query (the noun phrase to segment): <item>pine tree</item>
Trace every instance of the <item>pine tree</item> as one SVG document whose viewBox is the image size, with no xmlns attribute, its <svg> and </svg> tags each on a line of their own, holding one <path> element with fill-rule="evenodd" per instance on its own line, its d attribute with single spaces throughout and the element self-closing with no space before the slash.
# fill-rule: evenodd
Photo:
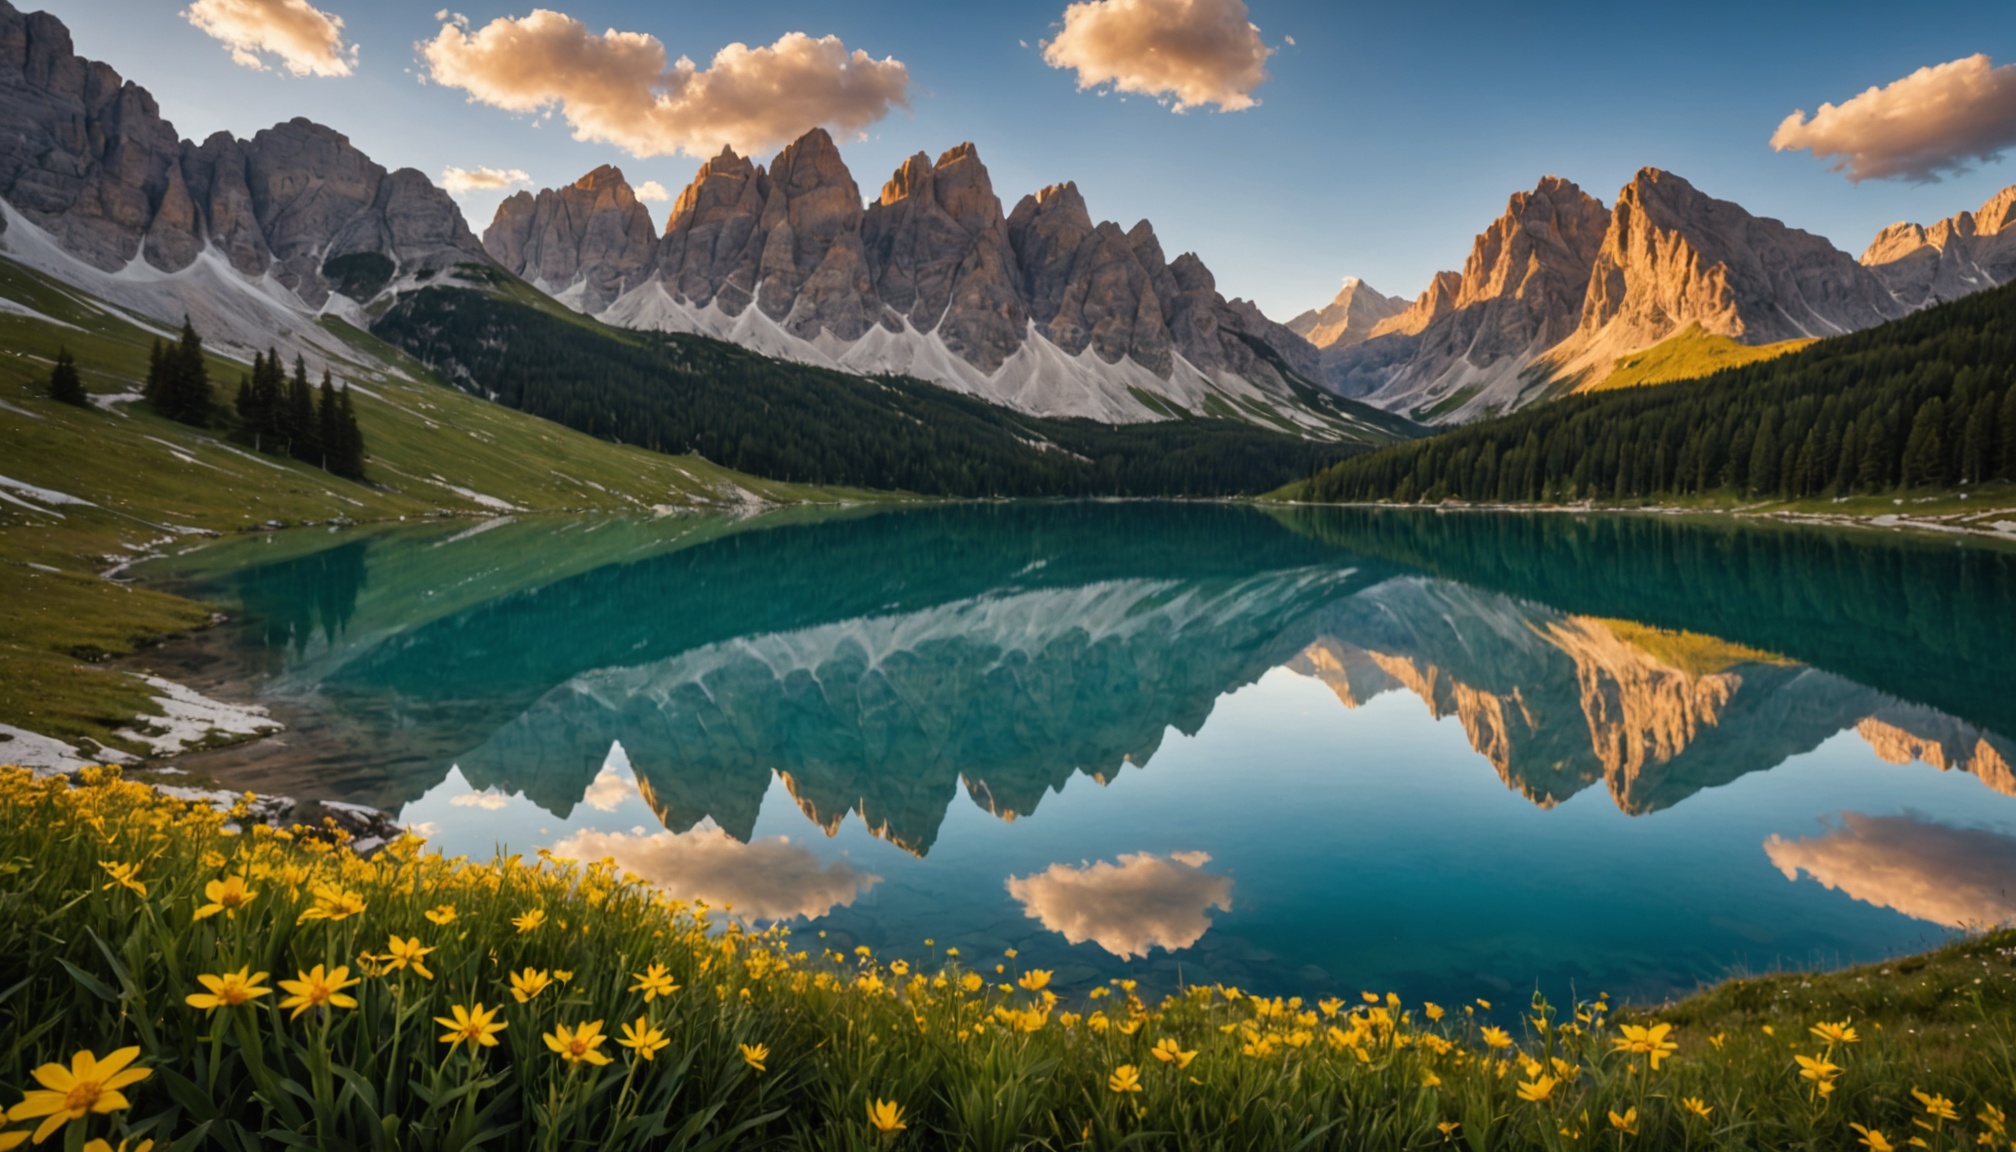
<svg viewBox="0 0 2016 1152">
<path fill-rule="evenodd" d="M 331 472 L 360 481 L 364 479 L 365 450 L 363 437 L 355 415 L 350 391 L 347 386 L 337 391 L 338 416 L 335 424 L 339 430 L 341 451 L 332 454 Z"/>
<path fill-rule="evenodd" d="M 1780 448 L 1776 436 L 1776 414 L 1774 410 L 1767 410 L 1756 433 L 1747 474 L 1748 489 L 1754 494 L 1767 494 L 1778 489 Z"/>
<path fill-rule="evenodd" d="M 162 416 L 199 427 L 209 424 L 212 407 L 211 390 L 201 342 L 190 321 L 186 317 L 179 343 L 162 348 L 157 341 L 146 392 L 150 403 Z"/>
<path fill-rule="evenodd" d="M 296 459 L 320 465 L 320 426 L 314 410 L 314 394 L 308 379 L 305 361 L 297 354 L 293 375 L 287 383 L 283 402 L 284 418 L 283 429 L 287 439 L 287 453 Z"/>
<path fill-rule="evenodd" d="M 80 407 L 88 407 L 90 401 L 72 357 L 66 347 L 59 347 L 59 351 L 47 385 L 47 394 L 53 400 Z"/>
<path fill-rule="evenodd" d="M 2005 480 L 2016 481 L 2016 380 L 2012 380 L 2004 395 L 2000 406 L 1999 437 L 2001 449 L 2000 477 Z"/>
<path fill-rule="evenodd" d="M 341 460 L 344 450 L 344 430 L 341 426 L 341 416 L 333 383 L 326 367 L 319 388 L 317 407 L 320 455 L 318 463 L 325 471 L 340 471 L 331 461 Z"/>
<path fill-rule="evenodd" d="M 1943 427 L 1946 419 L 1946 404 L 1936 396 L 1920 407 L 1908 435 L 1902 463 L 1902 488 L 1937 486 L 1945 481 L 1945 448 Z"/>
<path fill-rule="evenodd" d="M 162 409 L 167 401 L 166 390 L 165 354 L 161 339 L 157 335 L 153 340 L 150 352 L 148 374 L 142 397 L 151 406 L 158 410 Z"/>
</svg>

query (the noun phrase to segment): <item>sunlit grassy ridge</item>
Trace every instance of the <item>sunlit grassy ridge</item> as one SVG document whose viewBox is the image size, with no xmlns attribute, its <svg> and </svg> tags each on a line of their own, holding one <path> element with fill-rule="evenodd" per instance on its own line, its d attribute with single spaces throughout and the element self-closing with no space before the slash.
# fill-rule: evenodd
<svg viewBox="0 0 2016 1152">
<path fill-rule="evenodd" d="M 1909 987 L 1866 973 L 1753 982 L 1623 1021 L 1601 1001 L 1435 1007 L 1368 992 L 1312 1003 L 1264 999 L 1229 988 L 1191 988 L 1151 1005 L 1124 981 L 1069 1003 L 1007 956 L 964 956 L 922 940 L 905 955 L 837 954 L 779 928 L 755 931 L 702 906 L 681 904 L 601 863 L 445 860 L 408 840 L 365 860 L 328 841 L 262 829 L 235 835 L 217 813 L 164 800 L 111 774 L 87 773 L 80 785 L 0 771 L 0 912 L 16 943 L 0 954 L 0 1103 L 13 1106 L 1 1137 L 152 1139 L 170 1147 L 581 1148 L 1511 1148 L 1882 1148 L 1918 1135 L 1929 1148 L 2011 1147 L 2002 1109 L 2015 1100 L 2009 932 L 1959 945 L 1918 964 Z M 91 1089 L 92 1059 L 130 1058 L 118 1100 Z"/>
<path fill-rule="evenodd" d="M 1746 345 L 1724 336 L 1709 335 L 1697 323 L 1647 349 L 1616 360 L 1609 373 L 1575 390 L 1596 392 L 1694 379 L 1725 369 L 1771 359 L 1816 343 L 1813 339 L 1797 339 L 1762 345 Z"/>
</svg>

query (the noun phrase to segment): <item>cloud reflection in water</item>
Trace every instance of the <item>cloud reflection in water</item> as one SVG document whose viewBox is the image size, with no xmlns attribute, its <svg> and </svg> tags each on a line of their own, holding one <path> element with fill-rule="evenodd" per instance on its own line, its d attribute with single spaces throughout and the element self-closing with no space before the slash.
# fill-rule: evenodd
<svg viewBox="0 0 2016 1152">
<path fill-rule="evenodd" d="M 1983 927 L 2016 922 L 2016 838 L 1984 829 L 1951 827 L 1911 815 L 1876 816 L 1844 813 L 1842 827 L 1809 839 L 1787 839 L 1774 835 L 1764 842 L 1765 853 L 1787 878 L 1796 881 L 1802 870 L 1829 890 L 1837 889 L 1855 899 L 1949 927 Z"/>
<path fill-rule="evenodd" d="M 1193 945 L 1210 928 L 1209 909 L 1231 911 L 1232 878 L 1203 871 L 1210 857 L 1203 852 L 1180 852 L 1164 856 L 1146 853 L 1120 855 L 1117 863 L 1100 862 L 1074 867 L 1060 863 L 1026 877 L 1009 877 L 1006 887 L 1028 916 L 1075 944 L 1090 940 L 1120 958 L 1146 957 L 1155 945 L 1173 952 Z"/>
<path fill-rule="evenodd" d="M 715 826 L 703 825 L 685 833 L 660 832 L 651 834 L 584 830 L 558 842 L 552 850 L 560 856 L 589 862 L 612 857 L 620 867 L 660 887 L 679 900 L 703 900 L 714 907 L 731 907 L 737 915 L 754 921 L 820 916 L 849 904 L 882 880 L 841 861 L 824 862 L 808 848 L 782 836 L 742 843 Z"/>
</svg>

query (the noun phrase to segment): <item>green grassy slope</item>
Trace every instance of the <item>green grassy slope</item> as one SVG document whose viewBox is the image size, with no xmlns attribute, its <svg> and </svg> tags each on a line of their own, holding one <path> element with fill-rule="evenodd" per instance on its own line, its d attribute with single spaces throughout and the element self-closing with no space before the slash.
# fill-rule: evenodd
<svg viewBox="0 0 2016 1152">
<path fill-rule="evenodd" d="M 164 420 L 136 401 L 77 409 L 44 399 L 40 391 L 59 345 L 75 354 L 87 388 L 99 399 L 137 392 L 155 332 L 142 321 L 9 261 L 0 260 L 0 475 L 78 502 L 59 502 L 0 486 L 0 721 L 58 738 L 114 741 L 111 732 L 150 707 L 137 682 L 96 663 L 158 636 L 202 625 L 210 615 L 204 607 L 102 578 L 100 573 L 148 552 L 273 521 L 385 520 L 505 511 L 649 512 L 652 508 L 732 509 L 752 502 L 829 501 L 866 496 L 771 482 L 720 468 L 696 456 L 671 456 L 601 441 L 442 386 L 423 370 L 361 332 L 344 332 L 361 350 L 409 367 L 411 379 L 373 370 L 356 378 L 356 408 L 367 440 L 369 485 L 352 483 L 293 461 L 254 453 L 221 435 Z M 210 371 L 222 398 L 233 387 L 244 366 L 213 356 Z"/>
</svg>

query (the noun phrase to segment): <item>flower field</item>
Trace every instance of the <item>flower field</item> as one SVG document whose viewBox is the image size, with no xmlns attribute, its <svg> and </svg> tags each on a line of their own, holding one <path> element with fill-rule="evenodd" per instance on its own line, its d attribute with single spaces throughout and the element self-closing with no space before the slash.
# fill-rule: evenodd
<svg viewBox="0 0 2016 1152">
<path fill-rule="evenodd" d="M 967 1148 L 1371 1149 L 1382 1148 L 2016 1149 L 2003 1111 L 2016 1103 L 2016 933 L 1983 936 L 1886 968 L 1735 982 L 1656 1012 L 1588 1002 L 1427 1004 L 1357 989 L 1309 1004 L 1201 985 L 1149 1003 L 1125 980 L 1067 1001 L 1012 955 L 968 956 L 924 940 L 905 955 L 834 951 L 781 927 L 755 930 L 716 910 L 680 903 L 602 863 L 550 859 L 446 860 L 412 838 L 362 859 L 328 831 L 251 828 L 96 769 L 73 781 L 0 768 L 0 1109 L 0 1149 L 61 1143 L 69 1152 L 198 1148 L 522 1149 Z"/>
</svg>

